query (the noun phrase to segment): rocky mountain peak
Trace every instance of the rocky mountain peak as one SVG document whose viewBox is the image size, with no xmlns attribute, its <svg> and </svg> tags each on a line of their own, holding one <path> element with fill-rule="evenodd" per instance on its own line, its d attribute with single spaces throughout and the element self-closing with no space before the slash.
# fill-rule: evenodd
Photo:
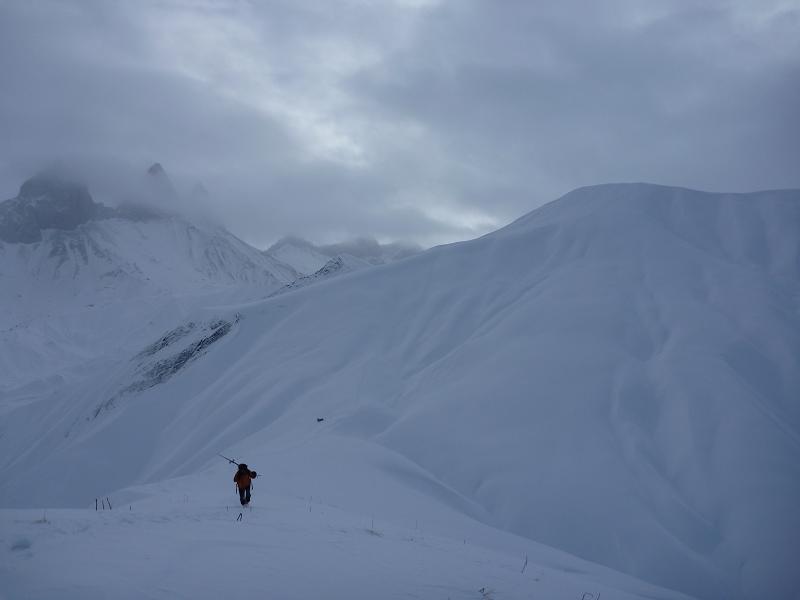
<svg viewBox="0 0 800 600">
<path fill-rule="evenodd" d="M 38 174 L 24 182 L 20 188 L 18 198 L 27 199 L 46 197 L 66 202 L 73 202 L 81 204 L 86 204 L 93 201 L 85 183 L 69 179 L 56 172 L 47 171 Z"/>
<path fill-rule="evenodd" d="M 156 162 L 150 166 L 147 170 L 147 174 L 154 177 L 166 177 L 166 173 L 162 166 L 159 162 Z"/>
<path fill-rule="evenodd" d="M 16 198 L 0 203 L 0 240 L 12 243 L 29 243 L 41 241 L 43 229 L 54 229 L 71 230 L 90 220 L 107 216 L 111 209 L 94 202 L 85 183 L 68 179 L 61 175 L 53 172 L 45 172 L 37 175 L 23 183 Z"/>
<path fill-rule="evenodd" d="M 160 163 L 156 162 L 147 169 L 147 175 L 145 184 L 146 190 L 146 194 L 149 196 L 148 201 L 159 205 L 165 202 L 170 202 L 177 198 L 178 194 L 168 174 Z"/>
</svg>

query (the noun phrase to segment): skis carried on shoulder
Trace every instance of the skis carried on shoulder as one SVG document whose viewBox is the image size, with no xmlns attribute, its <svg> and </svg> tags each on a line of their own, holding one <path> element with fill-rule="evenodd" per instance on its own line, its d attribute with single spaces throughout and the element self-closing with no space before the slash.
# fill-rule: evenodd
<svg viewBox="0 0 800 600">
<path fill-rule="evenodd" d="M 219 454 L 217 455 L 223 458 L 229 462 L 229 464 L 234 464 L 238 466 L 239 464 L 239 463 L 232 459 L 221 454 Z"/>
<path fill-rule="evenodd" d="M 239 467 L 239 471 L 234 479 L 235 483 L 234 487 L 237 493 L 239 493 L 239 473 L 244 471 L 249 478 L 249 482 L 246 489 L 250 491 L 253 487 L 251 481 L 257 477 L 257 472 L 249 470 L 246 464 L 242 463 L 239 463 L 233 459 L 219 453 L 217 455 L 225 460 L 230 464 L 236 465 Z M 245 509 L 252 511 L 252 507 L 249 504 L 249 491 L 247 492 L 248 500 L 247 504 L 243 504 L 241 510 L 236 518 L 236 522 L 242 521 Z"/>
</svg>

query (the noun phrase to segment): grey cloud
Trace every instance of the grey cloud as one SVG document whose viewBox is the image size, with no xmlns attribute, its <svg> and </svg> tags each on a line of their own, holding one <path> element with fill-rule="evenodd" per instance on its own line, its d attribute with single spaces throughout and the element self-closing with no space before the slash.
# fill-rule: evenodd
<svg viewBox="0 0 800 600">
<path fill-rule="evenodd" d="M 216 217 L 248 241 L 265 246 L 290 231 L 322 243 L 358 236 L 415 241 L 426 245 L 477 236 L 579 185 L 636 180 L 728 191 L 800 186 L 800 126 L 797 107 L 800 103 L 800 11 L 796 5 L 767 1 L 660 2 L 567 0 L 559 3 L 444 1 L 413 7 L 391 0 L 380 2 L 152 2 L 86 2 L 8 2 L 0 5 L 0 195 L 11 198 L 23 180 L 48 161 L 68 161 L 88 172 L 93 189 L 106 200 L 156 160 L 162 162 L 183 191 L 201 180 L 212 193 L 195 208 Z"/>
<path fill-rule="evenodd" d="M 711 189 L 746 189 L 797 185 L 798 137 L 779 132 L 789 121 L 787 113 L 797 114 L 794 92 L 786 90 L 799 61 L 768 60 L 771 26 L 785 22 L 776 17 L 755 40 L 742 38 L 729 27 L 729 13 L 704 9 L 661 16 L 644 26 L 598 27 L 597 21 L 579 13 L 589 3 L 572 3 L 576 19 L 568 20 L 568 14 L 540 14 L 539 3 L 525 3 L 518 12 L 491 10 L 486 4 L 464 21 L 462 9 L 448 11 L 421 33 L 418 46 L 371 73 L 361 73 L 356 84 L 373 100 L 374 111 L 392 110 L 395 116 L 413 116 L 437 131 L 450 156 L 485 166 L 486 173 L 501 174 L 508 183 L 524 189 L 526 181 L 541 185 L 550 195 L 575 185 L 614 180 L 646 180 Z M 516 197 L 515 210 L 522 210 L 523 197 Z M 473 53 L 463 48 L 470 43 L 481 50 Z"/>
</svg>

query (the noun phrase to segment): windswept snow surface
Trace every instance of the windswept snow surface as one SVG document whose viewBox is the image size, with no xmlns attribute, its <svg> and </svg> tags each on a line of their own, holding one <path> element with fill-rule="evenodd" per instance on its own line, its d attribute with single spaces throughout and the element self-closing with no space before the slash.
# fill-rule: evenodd
<svg viewBox="0 0 800 600">
<path fill-rule="evenodd" d="M 242 509 L 231 503 L 234 495 L 211 491 L 195 477 L 162 483 L 136 493 L 148 499 L 113 506 L 113 510 L 0 510 L 0 598 L 38 600 L 150 599 L 217 599 L 231 596 L 291 600 L 325 599 L 336 600 L 426 598 L 461 600 L 491 600 L 544 598 L 551 600 L 691 600 L 684 595 L 657 588 L 530 541 L 461 519 L 460 538 L 432 533 L 424 521 L 394 522 L 344 510 L 316 497 L 299 498 L 261 491 L 269 486 L 257 483 L 252 508 Z M 217 468 L 204 472 L 207 481 L 229 480 L 230 471 Z"/>
<path fill-rule="evenodd" d="M 426 522 L 449 556 L 461 534 L 478 523 L 560 549 L 664 587 L 708 599 L 794 597 L 800 585 L 796 564 L 800 543 L 800 191 L 782 191 L 737 195 L 713 194 L 641 184 L 582 188 L 481 239 L 434 249 L 399 263 L 353 273 L 258 302 L 197 312 L 171 328 L 223 319 L 233 324 L 228 332 L 162 383 L 125 395 L 94 417 L 97 407 L 141 378 L 143 342 L 100 373 L 87 366 L 84 378 L 64 382 L 58 393 L 5 394 L 0 439 L 0 502 L 7 507 L 85 506 L 126 486 L 152 483 L 186 473 L 206 493 L 231 483 L 211 466 L 219 450 L 244 459 L 262 474 L 258 487 L 297 498 L 322 498 L 335 509 L 392 523 Z M 15 585 L 28 586 L 40 555 L 45 566 L 57 556 L 56 542 L 45 540 L 42 554 L 32 553 L 32 570 L 11 569 Z M 159 350 L 170 361 L 197 342 L 179 336 Z M 496 597 L 562 597 L 526 586 Z M 222 518 L 220 501 L 202 500 L 209 505 L 196 526 Z M 402 589 L 424 597 L 460 597 L 449 590 L 428 594 L 410 586 Z M 91 516 L 63 513 L 78 531 Z M 148 530 L 161 512 L 134 522 Z M 480 570 L 452 571 L 451 582 Z M 343 565 L 332 577 L 356 577 Z M 8 527 L 22 538 L 27 524 Z"/>
</svg>

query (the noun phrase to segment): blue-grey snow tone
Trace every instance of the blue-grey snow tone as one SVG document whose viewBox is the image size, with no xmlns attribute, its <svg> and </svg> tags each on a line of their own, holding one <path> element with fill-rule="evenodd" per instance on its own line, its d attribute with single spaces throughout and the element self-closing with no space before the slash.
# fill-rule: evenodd
<svg viewBox="0 0 800 600">
<path fill-rule="evenodd" d="M 800 578 L 800 258 L 800 0 L 689 0 L 280 0 L 0 0 L 0 598 L 76 600 L 227 597 L 345 600 L 400 598 L 483 600 L 751 600 L 797 598 Z"/>
<path fill-rule="evenodd" d="M 0 199 L 13 198 L 20 183 L 46 163 L 57 162 L 89 172 L 94 194 L 109 203 L 116 183 L 160 160 L 183 190 L 200 181 L 211 193 L 195 207 L 262 249 L 288 232 L 322 244 L 367 234 L 381 241 L 409 241 L 426 246 L 480 235 L 580 185 L 625 181 L 644 181 L 715 191 L 747 191 L 800 186 L 800 5 L 787 0 L 612 1 L 570 0 L 560 2 L 421 0 L 330 1 L 292 0 L 258 2 L 149 0 L 139 2 L 6 0 L 0 4 Z"/>
</svg>

